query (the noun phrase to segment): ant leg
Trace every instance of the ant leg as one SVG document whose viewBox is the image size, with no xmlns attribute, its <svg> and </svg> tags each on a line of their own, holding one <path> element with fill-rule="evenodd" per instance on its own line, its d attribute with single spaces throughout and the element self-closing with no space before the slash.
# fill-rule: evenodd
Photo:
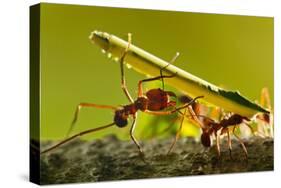
<svg viewBox="0 0 281 188">
<path fill-rule="evenodd" d="M 42 151 L 40 154 L 40 155 L 48 152 L 53 150 L 66 143 L 72 140 L 77 137 L 78 137 L 94 132 L 104 129 L 105 129 L 114 125 L 115 125 L 114 121 L 113 123 L 103 126 L 91 129 L 86 130 L 72 136 L 68 138 L 63 140 L 55 145 L 47 149 Z"/>
<path fill-rule="evenodd" d="M 189 116 L 190 116 L 189 120 L 195 125 L 199 128 L 204 129 L 205 127 L 205 126 L 202 120 L 198 118 L 200 117 L 198 116 L 201 112 L 202 106 L 198 103 L 194 103 L 190 106 L 188 106 Z M 192 99 L 192 98 L 186 95 L 182 95 L 184 96 L 180 96 L 180 101 L 185 104 L 191 101 Z"/>
<path fill-rule="evenodd" d="M 167 111 L 151 111 L 147 110 L 143 112 L 154 115 L 170 115 L 176 112 L 180 112 L 181 109 L 185 109 L 186 108 L 196 101 L 197 99 L 202 98 L 203 98 L 203 96 L 200 96 L 196 97 L 193 99 L 188 103 L 184 105 L 173 110 Z"/>
<path fill-rule="evenodd" d="M 137 113 L 136 115 L 135 113 L 135 116 L 133 118 L 133 122 L 130 129 L 130 134 L 131 138 L 137 147 L 140 155 L 143 159 L 144 155 L 142 149 L 140 145 L 136 139 L 133 134 L 136 124 Z"/>
<path fill-rule="evenodd" d="M 263 138 L 267 137 L 262 133 L 259 131 L 255 132 L 254 130 L 248 123 L 244 122 L 245 125 L 250 129 L 252 134 L 255 135 L 257 135 Z"/>
<path fill-rule="evenodd" d="M 178 116 L 176 116 L 171 122 L 171 124 L 160 132 L 160 134 L 163 134 L 167 132 L 173 127 L 174 123 L 176 123 L 178 120 Z"/>
<path fill-rule="evenodd" d="M 246 148 L 242 140 L 235 132 L 236 124 L 233 129 L 233 133 L 236 138 L 237 138 L 241 145 L 245 154 L 246 159 L 248 159 L 248 153 Z"/>
<path fill-rule="evenodd" d="M 165 69 L 171 64 L 173 64 L 178 57 L 179 56 L 179 52 L 176 53 L 176 54 L 168 64 L 160 69 L 160 74 L 162 83 L 162 87 L 163 91 L 165 90 L 164 87 L 163 70 Z"/>
<path fill-rule="evenodd" d="M 139 81 L 138 84 L 138 97 L 139 97 L 143 96 L 143 92 L 142 83 L 145 82 L 153 81 L 158 80 L 165 78 L 171 78 L 175 76 L 175 74 L 171 75 L 157 76 L 156 77 L 145 79 Z"/>
<path fill-rule="evenodd" d="M 216 145 L 218 157 L 219 159 L 221 155 L 220 146 L 220 135 L 219 134 L 215 134 L 216 138 Z"/>
<path fill-rule="evenodd" d="M 202 129 L 205 128 L 204 124 L 202 122 L 198 117 L 198 113 L 197 115 L 196 113 L 193 109 L 192 106 L 188 106 L 187 108 L 188 108 L 189 113 L 191 117 L 192 123 L 193 123 L 198 127 Z"/>
<path fill-rule="evenodd" d="M 72 131 L 78 119 L 79 114 L 81 109 L 85 107 L 96 108 L 105 109 L 109 109 L 116 110 L 117 108 L 113 106 L 105 105 L 99 105 L 91 103 L 79 103 L 81 104 L 77 105 L 73 120 L 68 131 L 66 135 L 66 137 L 68 137 Z"/>
<path fill-rule="evenodd" d="M 125 57 L 129 50 L 131 42 L 131 33 L 128 33 L 128 44 L 123 53 L 120 59 L 120 63 L 121 75 L 121 87 L 129 101 L 132 103 L 134 102 L 134 101 L 129 92 L 127 88 L 125 77 L 124 68 L 124 61 Z"/>
<path fill-rule="evenodd" d="M 231 159 L 233 159 L 232 156 L 232 145 L 230 135 L 228 127 L 227 129 L 227 134 L 228 142 L 229 154 Z"/>
<path fill-rule="evenodd" d="M 179 137 L 182 130 L 182 126 L 183 126 L 184 119 L 187 109 L 185 109 L 184 114 L 183 114 L 180 126 L 177 132 L 172 144 L 171 145 L 167 153 L 167 155 L 171 152 L 175 145 L 175 144 L 177 141 Z"/>
<path fill-rule="evenodd" d="M 229 152 L 230 158 L 233 159 L 232 156 L 232 146 L 230 137 L 229 128 L 228 127 L 224 127 L 221 131 L 220 135 L 222 135 L 226 133 L 227 135 L 227 141 Z"/>
</svg>

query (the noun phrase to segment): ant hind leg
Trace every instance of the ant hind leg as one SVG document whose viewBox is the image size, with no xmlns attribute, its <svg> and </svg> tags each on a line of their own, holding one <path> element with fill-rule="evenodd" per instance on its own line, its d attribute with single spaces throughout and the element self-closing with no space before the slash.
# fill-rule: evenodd
<svg viewBox="0 0 281 188">
<path fill-rule="evenodd" d="M 242 140 L 235 132 L 236 125 L 235 127 L 234 125 L 233 132 L 234 136 L 237 138 L 241 145 L 243 149 L 246 159 L 248 159 L 248 153 L 246 148 Z"/>
<path fill-rule="evenodd" d="M 232 145 L 230 135 L 228 127 L 227 129 L 227 133 L 228 145 L 229 151 L 230 159 L 233 160 L 232 153 Z"/>
<path fill-rule="evenodd" d="M 133 119 L 133 122 L 130 129 L 130 136 L 134 143 L 137 147 L 139 152 L 139 154 L 144 161 L 144 154 L 141 147 L 139 143 L 133 134 L 134 132 L 134 128 L 135 130 L 136 124 L 137 115 L 136 113 Z"/>
<path fill-rule="evenodd" d="M 164 87 L 163 70 L 167 68 L 170 64 L 173 64 L 178 57 L 179 56 L 179 52 L 176 53 L 176 54 L 168 64 L 160 69 L 160 73 L 162 85 L 163 92 L 165 90 Z"/>
<path fill-rule="evenodd" d="M 127 88 L 125 77 L 124 68 L 124 63 L 125 57 L 129 50 L 131 43 L 131 33 L 128 33 L 128 44 L 123 53 L 120 59 L 120 63 L 121 75 L 121 87 L 129 101 L 132 103 L 134 102 L 134 101 L 129 92 Z"/>
</svg>

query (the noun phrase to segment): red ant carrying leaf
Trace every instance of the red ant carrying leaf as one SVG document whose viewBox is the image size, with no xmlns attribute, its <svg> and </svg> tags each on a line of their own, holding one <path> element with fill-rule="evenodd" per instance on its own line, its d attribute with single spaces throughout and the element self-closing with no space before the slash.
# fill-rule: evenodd
<svg viewBox="0 0 281 188">
<path fill-rule="evenodd" d="M 138 96 L 136 100 L 133 100 L 127 88 L 125 80 L 124 67 L 125 58 L 130 46 L 131 42 L 131 36 L 132 35 L 128 34 L 128 45 L 122 55 L 120 59 L 121 77 L 121 87 L 126 96 L 129 100 L 130 104 L 117 107 L 108 105 L 102 105 L 91 103 L 81 103 L 77 106 L 73 121 L 68 132 L 66 139 L 47 149 L 42 151 L 41 154 L 47 153 L 72 140 L 75 138 L 91 133 L 105 129 L 111 127 L 115 125 L 120 128 L 124 127 L 128 125 L 128 119 L 132 118 L 133 121 L 131 125 L 130 132 L 130 136 L 133 141 L 137 147 L 139 152 L 141 156 L 143 156 L 143 152 L 141 147 L 137 140 L 134 136 L 134 132 L 138 111 L 154 115 L 169 115 L 178 112 L 182 109 L 186 108 L 193 103 L 198 99 L 204 96 L 199 96 L 191 100 L 191 101 L 180 107 L 176 107 L 176 102 L 170 99 L 177 96 L 173 92 L 164 90 L 164 79 L 171 78 L 175 75 L 162 75 L 162 71 L 166 66 L 160 70 L 160 76 L 155 77 L 146 79 L 139 81 L 138 86 Z M 83 131 L 69 137 L 68 136 L 76 124 L 80 112 L 82 108 L 94 108 L 107 109 L 114 110 L 114 114 L 113 122 L 107 125 L 102 126 L 95 128 Z M 145 82 L 155 81 L 156 80 L 162 80 L 163 88 L 151 89 L 144 94 L 143 91 L 142 84 Z M 174 61 L 178 55 L 178 54 L 171 60 Z M 171 110 L 167 110 L 168 108 L 172 108 Z"/>
</svg>

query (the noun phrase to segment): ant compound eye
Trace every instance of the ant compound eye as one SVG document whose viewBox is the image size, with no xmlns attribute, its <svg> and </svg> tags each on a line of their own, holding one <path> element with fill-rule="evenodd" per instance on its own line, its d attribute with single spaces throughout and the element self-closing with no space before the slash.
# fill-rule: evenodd
<svg viewBox="0 0 281 188">
<path fill-rule="evenodd" d="M 128 122 L 128 121 L 125 115 L 124 116 L 124 111 L 122 110 L 118 111 L 115 112 L 114 121 L 117 126 L 121 128 L 127 126 Z"/>
<path fill-rule="evenodd" d="M 210 147 L 211 145 L 210 135 L 207 133 L 202 133 L 201 137 L 201 141 L 202 145 L 206 147 Z"/>
</svg>

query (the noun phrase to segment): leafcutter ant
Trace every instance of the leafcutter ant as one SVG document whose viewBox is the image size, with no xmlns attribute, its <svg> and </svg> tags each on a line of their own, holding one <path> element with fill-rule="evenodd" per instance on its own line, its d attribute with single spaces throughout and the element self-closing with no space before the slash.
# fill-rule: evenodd
<svg viewBox="0 0 281 188">
<path fill-rule="evenodd" d="M 252 131 L 253 133 L 252 127 L 246 122 L 250 121 L 250 119 L 246 117 L 237 114 L 233 114 L 228 118 L 222 119 L 221 121 L 217 122 L 212 119 L 205 116 L 200 116 L 204 118 L 203 119 L 204 128 L 202 129 L 201 142 L 205 147 L 210 147 L 211 145 L 211 136 L 214 135 L 216 139 L 216 146 L 219 158 L 220 156 L 220 136 L 227 134 L 229 152 L 231 159 L 232 157 L 231 153 L 232 149 L 230 134 L 230 130 L 229 128 L 233 126 L 232 132 L 235 137 L 237 138 L 241 145 L 245 155 L 247 159 L 248 157 L 248 153 L 246 148 L 241 138 L 237 135 L 235 131 L 237 127 L 238 126 L 243 123 L 249 127 Z"/>
<path fill-rule="evenodd" d="M 111 127 L 115 125 L 120 128 L 126 127 L 128 124 L 128 119 L 132 117 L 132 124 L 130 128 L 130 136 L 134 143 L 137 147 L 140 155 L 143 156 L 143 152 L 141 147 L 139 143 L 133 134 L 135 130 L 138 111 L 154 115 L 169 115 L 178 112 L 182 109 L 186 108 L 198 99 L 204 96 L 199 96 L 195 98 L 188 103 L 180 107 L 176 107 L 176 101 L 171 100 L 171 98 L 176 96 L 173 92 L 164 90 L 164 83 L 162 89 L 159 88 L 155 89 L 151 89 L 145 93 L 143 93 L 142 83 L 158 80 L 162 80 L 167 78 L 171 78 L 175 75 L 162 75 L 162 68 L 160 71 L 160 76 L 155 77 L 146 79 L 139 81 L 138 86 L 138 96 L 136 100 L 133 100 L 127 88 L 125 80 L 124 68 L 125 58 L 127 53 L 128 53 L 131 42 L 131 36 L 132 35 L 128 34 L 128 44 L 122 55 L 120 59 L 121 79 L 121 87 L 126 96 L 130 103 L 127 105 L 123 105 L 118 107 L 107 105 L 102 105 L 91 103 L 81 103 L 77 106 L 72 123 L 69 130 L 67 135 L 69 135 L 76 124 L 80 112 L 82 108 L 92 108 L 109 109 L 114 111 L 114 115 L 113 122 L 107 125 L 102 126 L 95 128 L 83 131 L 77 134 L 75 134 L 63 140 L 57 144 L 41 152 L 43 154 L 55 149 L 64 144 L 74 139 L 74 138 L 105 129 Z M 174 61 L 178 54 L 171 60 Z"/>
<path fill-rule="evenodd" d="M 263 135 L 260 131 L 256 131 L 251 127 L 249 123 L 251 120 L 247 117 L 242 116 L 238 114 L 233 114 L 227 118 L 222 118 L 222 114 L 223 110 L 220 108 L 216 108 L 212 110 L 205 105 L 195 102 L 187 108 L 194 109 L 190 112 L 195 112 L 192 115 L 191 119 L 193 119 L 196 124 L 200 126 L 202 131 L 201 138 L 201 143 L 206 147 L 210 147 L 212 142 L 213 135 L 216 139 L 216 147 L 219 158 L 220 156 L 220 137 L 226 135 L 227 135 L 227 140 L 229 151 L 230 157 L 232 158 L 231 152 L 232 150 L 232 146 L 231 142 L 230 133 L 234 135 L 240 143 L 243 149 L 246 158 L 248 158 L 248 153 L 246 148 L 241 138 L 237 135 L 236 131 L 237 127 L 243 123 L 251 130 L 252 134 L 256 135 L 256 134 L 263 137 Z M 187 96 L 180 96 L 179 99 L 182 103 L 187 103 L 193 99 Z M 271 114 L 262 114 L 262 117 L 265 117 L 265 122 L 268 122 L 266 117 L 267 117 Z M 217 116 L 217 121 L 207 116 L 208 115 L 213 116 Z M 256 116 L 261 119 L 259 114 Z"/>
</svg>

